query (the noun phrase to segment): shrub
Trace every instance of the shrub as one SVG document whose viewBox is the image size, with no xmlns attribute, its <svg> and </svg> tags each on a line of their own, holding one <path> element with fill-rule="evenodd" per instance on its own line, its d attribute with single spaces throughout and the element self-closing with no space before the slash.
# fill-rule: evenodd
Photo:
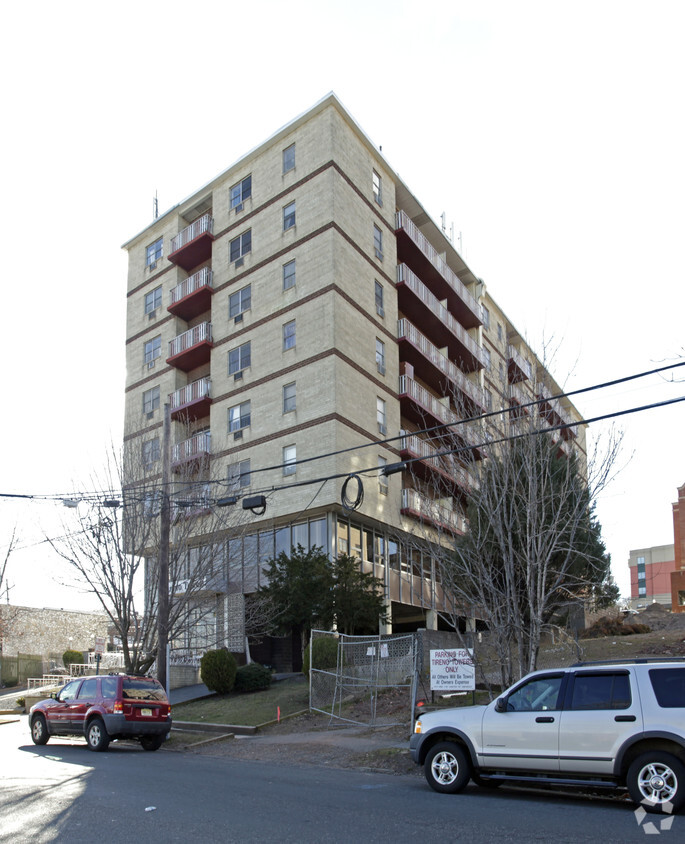
<svg viewBox="0 0 685 844">
<path fill-rule="evenodd" d="M 646 633 L 650 632 L 650 628 L 646 625 L 638 623 L 631 624 L 623 621 L 619 618 L 613 618 L 608 616 L 604 616 L 598 620 L 588 628 L 580 631 L 579 636 L 582 639 L 607 637 L 608 636 L 621 636 Z"/>
<path fill-rule="evenodd" d="M 83 652 L 72 650 L 66 650 L 62 656 L 63 663 L 66 669 L 68 670 L 71 664 L 84 662 L 84 657 Z"/>
<path fill-rule="evenodd" d="M 314 664 L 317 669 L 329 669 L 337 667 L 338 645 L 338 641 L 337 637 L 332 636 L 316 637 L 313 642 L 313 650 Z M 307 645 L 303 657 L 303 662 L 302 673 L 308 677 L 310 666 L 310 645 Z"/>
<path fill-rule="evenodd" d="M 21 708 L 24 709 L 26 704 L 25 697 L 21 696 L 16 699 L 16 705 Z"/>
<path fill-rule="evenodd" d="M 239 667 L 236 674 L 235 683 L 233 690 L 236 692 L 250 692 L 263 690 L 269 688 L 271 683 L 271 671 L 266 667 L 257 663 L 251 663 L 251 664 Z"/>
<path fill-rule="evenodd" d="M 219 694 L 228 694 L 233 688 L 236 679 L 237 665 L 235 657 L 226 649 L 210 650 L 202 656 L 200 669 L 201 679 L 208 689 Z"/>
</svg>

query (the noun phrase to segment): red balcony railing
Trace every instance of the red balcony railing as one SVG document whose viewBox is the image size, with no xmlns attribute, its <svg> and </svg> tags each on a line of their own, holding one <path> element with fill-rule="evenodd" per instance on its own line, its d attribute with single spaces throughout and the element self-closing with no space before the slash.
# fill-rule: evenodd
<svg viewBox="0 0 685 844">
<path fill-rule="evenodd" d="M 523 357 L 513 345 L 508 345 L 508 378 L 512 383 L 530 379 L 532 375 L 532 367 L 530 362 Z"/>
<path fill-rule="evenodd" d="M 414 322 L 440 344 L 447 347 L 451 359 L 459 362 L 463 370 L 469 372 L 484 368 L 485 364 L 482 349 L 452 314 L 417 276 L 404 263 L 397 266 L 397 284 L 400 310 L 411 314 Z"/>
<path fill-rule="evenodd" d="M 171 241 L 171 252 L 168 257 L 170 261 L 188 271 L 209 259 L 211 255 L 213 236 L 213 219 L 209 214 L 205 214 L 178 233 Z"/>
<path fill-rule="evenodd" d="M 571 424 L 571 418 L 564 410 L 559 400 L 551 397 L 548 390 L 543 387 L 539 387 L 537 395 L 540 401 L 539 408 L 540 415 L 544 417 L 552 426 L 563 425 L 568 426 L 561 430 L 561 434 L 566 440 L 577 437 L 577 424 Z"/>
<path fill-rule="evenodd" d="M 414 434 L 406 434 L 401 437 L 400 444 L 401 456 L 403 460 L 409 459 L 415 461 L 409 464 L 409 471 L 416 474 L 424 480 L 429 480 L 432 473 L 437 473 L 451 486 L 458 486 L 463 493 L 468 494 L 478 487 L 478 480 L 461 465 L 453 454 L 444 454 L 420 437 Z"/>
<path fill-rule="evenodd" d="M 482 314 L 481 307 L 456 274 L 447 264 L 428 240 L 403 210 L 396 213 L 396 232 L 398 240 L 398 259 L 416 267 L 419 274 L 427 279 L 435 289 L 441 299 L 447 298 L 462 324 L 468 328 L 475 327 L 482 324 Z"/>
<path fill-rule="evenodd" d="M 211 383 L 210 378 L 204 377 L 178 389 L 169 395 L 171 418 L 175 420 L 181 419 L 192 421 L 208 416 L 211 403 Z"/>
<path fill-rule="evenodd" d="M 445 529 L 456 534 L 462 534 L 466 532 L 466 518 L 459 512 L 449 508 L 437 501 L 429 498 L 410 488 L 403 488 L 401 499 L 401 513 L 431 524 L 435 527 Z"/>
<path fill-rule="evenodd" d="M 211 305 L 211 297 L 213 293 L 212 282 L 212 270 L 208 267 L 204 267 L 197 272 L 186 278 L 171 291 L 171 302 L 167 309 L 171 313 L 187 321 L 192 319 L 208 310 Z"/>
<path fill-rule="evenodd" d="M 424 381 L 437 390 L 452 389 L 455 393 L 455 399 L 462 402 L 470 413 L 477 414 L 486 411 L 486 403 L 483 389 L 469 380 L 464 373 L 407 319 L 400 319 L 398 323 L 398 340 L 407 342 L 400 344 L 401 359 L 409 362 L 420 372 Z M 427 361 L 433 366 L 426 366 Z"/>
<path fill-rule="evenodd" d="M 169 342 L 169 355 L 167 359 L 168 364 L 187 372 L 209 361 L 213 345 L 212 338 L 212 327 L 210 322 L 203 322 L 179 335 Z"/>
</svg>

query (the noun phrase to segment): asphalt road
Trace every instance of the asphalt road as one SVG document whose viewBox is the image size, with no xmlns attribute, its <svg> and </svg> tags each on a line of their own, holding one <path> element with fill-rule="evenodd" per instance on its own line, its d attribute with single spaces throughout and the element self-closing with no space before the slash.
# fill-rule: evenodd
<svg viewBox="0 0 685 844">
<path fill-rule="evenodd" d="M 313 766 L 282 766 L 162 750 L 149 754 L 134 745 L 113 743 L 107 753 L 90 753 L 83 742 L 55 738 L 42 748 L 32 745 L 25 715 L 16 723 L 0 724 L 0 842 L 101 842 L 107 844 L 138 842 L 351 842 L 372 841 L 397 842 L 467 841 L 472 842 L 622 842 L 644 841 L 650 816 L 640 826 L 630 805 L 613 800 L 594 800 L 505 789 L 491 791 L 471 785 L 459 796 L 436 795 L 422 779 Z M 682 840 L 685 833 L 685 814 L 671 819 L 672 829 L 653 829 L 665 842 Z"/>
</svg>

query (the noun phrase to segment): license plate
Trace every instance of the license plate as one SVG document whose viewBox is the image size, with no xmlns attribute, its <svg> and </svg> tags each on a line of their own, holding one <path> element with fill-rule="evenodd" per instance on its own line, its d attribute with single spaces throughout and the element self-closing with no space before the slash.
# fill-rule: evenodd
<svg viewBox="0 0 685 844">
<path fill-rule="evenodd" d="M 147 717 L 151 717 L 153 713 L 151 708 L 142 708 L 140 711 L 141 716 Z"/>
</svg>

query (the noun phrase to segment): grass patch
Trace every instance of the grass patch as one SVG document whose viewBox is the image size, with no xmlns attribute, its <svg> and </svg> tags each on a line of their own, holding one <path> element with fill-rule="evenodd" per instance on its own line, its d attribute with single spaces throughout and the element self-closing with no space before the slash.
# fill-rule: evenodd
<svg viewBox="0 0 685 844">
<path fill-rule="evenodd" d="M 173 706 L 172 714 L 175 721 L 183 721 L 250 726 L 256 726 L 276 719 L 280 707 L 281 718 L 309 708 L 309 687 L 304 677 L 289 679 L 274 683 L 266 690 L 255 692 L 238 694 L 218 695 Z"/>
</svg>

